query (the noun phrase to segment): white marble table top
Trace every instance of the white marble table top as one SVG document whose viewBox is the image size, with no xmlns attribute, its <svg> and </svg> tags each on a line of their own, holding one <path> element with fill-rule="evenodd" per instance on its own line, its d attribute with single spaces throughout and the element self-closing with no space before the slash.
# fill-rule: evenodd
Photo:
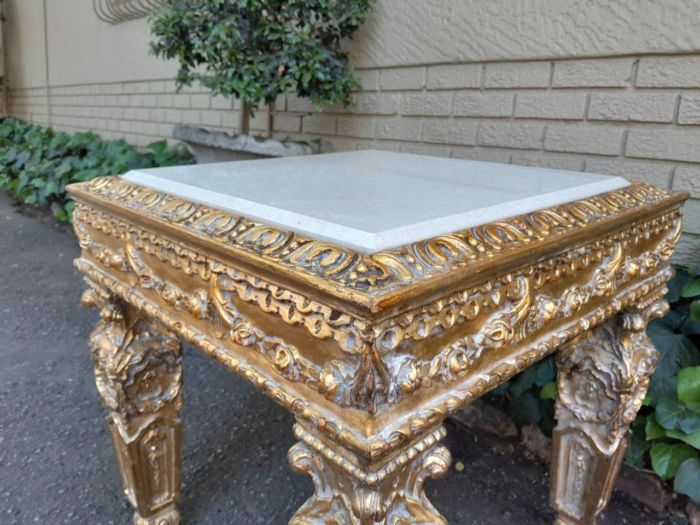
<svg viewBox="0 0 700 525">
<path fill-rule="evenodd" d="M 136 170 L 126 173 L 124 179 L 161 191 L 224 210 L 264 223 L 367 253 L 376 252 L 613 190 L 629 185 L 623 178 L 601 175 L 378 151 L 359 151 L 309 156 Z"/>
</svg>

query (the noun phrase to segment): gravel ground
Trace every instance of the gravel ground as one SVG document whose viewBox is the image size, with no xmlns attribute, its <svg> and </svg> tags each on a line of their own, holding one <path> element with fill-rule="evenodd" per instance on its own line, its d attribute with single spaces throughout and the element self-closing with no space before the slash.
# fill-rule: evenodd
<svg viewBox="0 0 700 525">
<path fill-rule="evenodd" d="M 70 263 L 79 254 L 76 240 L 66 228 L 57 227 L 51 218 L 24 215 L 15 210 L 5 196 L 0 199 L 0 524 L 130 524 L 131 511 L 120 494 L 118 474 L 94 384 L 86 341 L 97 314 L 79 307 L 82 280 Z M 310 479 L 292 474 L 285 455 L 294 441 L 291 430 L 293 419 L 286 411 L 190 347 L 185 352 L 186 391 L 183 415 L 185 431 L 183 498 L 180 507 L 184 524 L 283 524 L 312 492 Z M 525 456 L 519 445 L 469 432 L 448 422 L 447 446 L 465 468 L 427 484 L 427 495 L 452 524 L 551 524 L 553 516 L 548 506 L 548 478 L 546 466 Z M 632 524 L 637 525 L 682 523 L 652 513 L 617 492 L 600 523 L 606 525 Z"/>
</svg>

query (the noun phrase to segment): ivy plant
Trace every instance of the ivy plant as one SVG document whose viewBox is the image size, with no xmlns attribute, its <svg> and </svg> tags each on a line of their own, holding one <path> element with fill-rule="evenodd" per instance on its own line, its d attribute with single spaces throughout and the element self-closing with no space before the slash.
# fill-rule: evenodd
<svg viewBox="0 0 700 525">
<path fill-rule="evenodd" d="M 672 304 L 669 313 L 662 319 L 650 322 L 647 331 L 660 354 L 644 405 L 633 423 L 625 459 L 629 464 L 641 468 L 651 467 L 662 480 L 672 483 L 675 491 L 700 502 L 700 267 L 687 269 L 678 268 L 675 276 L 669 283 L 668 301 Z M 516 425 L 536 424 L 549 435 L 555 424 L 554 413 L 554 402 L 556 398 L 556 366 L 551 355 L 491 392 L 490 400 L 509 411 Z"/>
<path fill-rule="evenodd" d="M 69 222 L 74 205 L 64 188 L 70 183 L 86 181 L 99 176 L 121 174 L 131 169 L 193 163 L 191 155 L 182 147 L 169 147 L 165 141 L 157 141 L 141 150 L 123 140 L 104 141 L 93 132 L 67 133 L 31 124 L 12 118 L 0 119 L 0 189 L 9 193 L 15 200 L 24 204 L 51 208 L 58 221 Z"/>
<path fill-rule="evenodd" d="M 176 79 L 178 87 L 197 81 L 217 95 L 232 96 L 241 100 L 244 107 L 241 133 L 248 133 L 250 109 L 256 109 L 262 101 L 271 107 L 279 95 L 294 92 L 300 97 L 308 97 L 318 106 L 338 103 L 348 106 L 351 102 L 351 92 L 360 86 L 350 67 L 347 54 L 341 49 L 341 40 L 351 37 L 365 20 L 372 6 L 371 0 L 168 0 L 165 7 L 154 12 L 149 20 L 154 39 L 151 43 L 152 54 L 167 59 L 176 59 L 180 66 Z"/>
</svg>

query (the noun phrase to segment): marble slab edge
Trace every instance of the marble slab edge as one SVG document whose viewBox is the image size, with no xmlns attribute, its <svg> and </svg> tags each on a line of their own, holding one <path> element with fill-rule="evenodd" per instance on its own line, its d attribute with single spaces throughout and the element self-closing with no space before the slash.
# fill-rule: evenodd
<svg viewBox="0 0 700 525">
<path fill-rule="evenodd" d="M 75 200 L 154 233 L 163 234 L 187 247 L 199 249 L 224 263 L 230 263 L 244 270 L 368 320 L 380 320 L 454 291 L 482 282 L 497 273 L 503 273 L 577 243 L 623 229 L 627 225 L 656 216 L 680 207 L 689 195 L 685 192 L 666 191 L 647 184 L 639 183 L 563 205 L 556 206 L 380 252 L 365 254 L 324 241 L 316 240 L 155 190 L 112 176 L 70 185 L 67 190 Z"/>
</svg>

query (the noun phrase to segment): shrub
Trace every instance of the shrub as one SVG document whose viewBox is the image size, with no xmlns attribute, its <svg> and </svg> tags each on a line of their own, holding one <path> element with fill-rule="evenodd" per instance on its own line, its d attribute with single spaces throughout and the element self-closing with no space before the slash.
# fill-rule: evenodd
<svg viewBox="0 0 700 525">
<path fill-rule="evenodd" d="M 687 495 L 700 503 L 700 267 L 688 270 L 678 268 L 675 277 L 670 281 L 668 299 L 671 305 L 669 313 L 662 319 L 650 322 L 647 331 L 660 354 L 659 361 L 650 382 L 649 390 L 643 406 L 633 424 L 625 460 L 637 468 L 651 467 L 664 481 L 674 480 L 674 491 Z M 493 391 L 490 400 L 508 409 L 517 425 L 538 424 L 545 433 L 550 434 L 555 424 L 554 411 L 556 366 L 551 355 Z"/>
<path fill-rule="evenodd" d="M 141 150 L 121 139 L 105 141 L 93 132 L 67 133 L 31 124 L 12 118 L 0 119 L 0 189 L 8 192 L 18 202 L 50 208 L 58 220 L 64 222 L 69 222 L 74 205 L 65 191 L 66 185 L 75 182 L 87 181 L 99 176 L 121 174 L 132 169 L 192 163 L 191 155 L 182 147 L 169 147 L 165 141 L 154 142 Z"/>
<path fill-rule="evenodd" d="M 347 55 L 341 48 L 341 40 L 351 36 L 365 20 L 372 6 L 372 0 L 168 0 L 167 6 L 154 12 L 150 20 L 154 40 L 150 48 L 157 57 L 179 60 L 180 66 L 176 79 L 178 86 L 189 85 L 196 80 L 216 95 L 233 96 L 243 101 L 245 108 L 255 109 L 261 101 L 271 106 L 279 95 L 294 91 L 300 97 L 308 97 L 317 105 L 337 103 L 350 104 L 350 92 L 360 87 L 350 68 Z M 242 133 L 248 133 L 249 112 L 243 111 Z"/>
</svg>

